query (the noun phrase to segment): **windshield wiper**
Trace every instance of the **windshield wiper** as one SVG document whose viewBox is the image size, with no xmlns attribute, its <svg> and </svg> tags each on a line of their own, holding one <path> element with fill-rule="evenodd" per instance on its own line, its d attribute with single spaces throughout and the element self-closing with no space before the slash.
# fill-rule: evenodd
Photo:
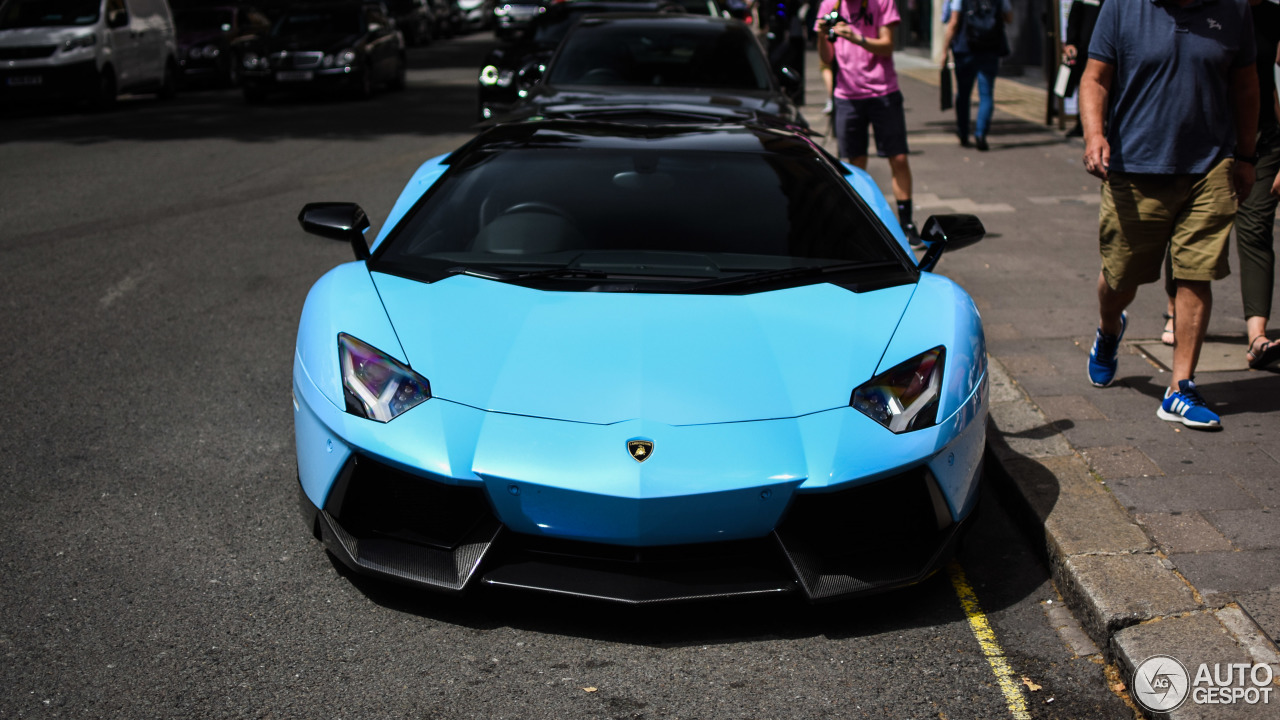
<svg viewBox="0 0 1280 720">
<path fill-rule="evenodd" d="M 541 278 L 562 278 L 578 277 L 594 279 L 608 278 L 609 274 L 605 272 L 562 267 L 536 271 L 514 272 L 506 272 L 462 266 L 457 266 L 445 271 L 447 275 L 454 275 L 461 274 L 496 281 L 514 281 Z"/>
<path fill-rule="evenodd" d="M 711 291 L 718 291 L 728 288 L 745 288 L 757 285 L 771 285 L 782 281 L 836 275 L 856 271 L 865 271 L 902 268 L 901 263 L 895 260 L 873 262 L 849 262 L 825 265 L 795 267 L 755 272 L 691 284 L 680 289 L 681 293 L 697 293 Z"/>
</svg>

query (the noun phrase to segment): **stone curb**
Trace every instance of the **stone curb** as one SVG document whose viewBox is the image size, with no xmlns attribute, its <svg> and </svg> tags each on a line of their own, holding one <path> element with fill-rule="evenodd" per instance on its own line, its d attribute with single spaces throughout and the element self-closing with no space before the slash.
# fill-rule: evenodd
<svg viewBox="0 0 1280 720">
<path fill-rule="evenodd" d="M 1209 607 L 1195 587 L 1175 571 L 1098 476 L 1013 379 L 998 358 L 989 355 L 990 407 L 989 457 L 993 466 L 988 473 L 1023 524 L 1044 537 L 1044 549 L 1055 585 L 1092 640 L 1110 660 L 1118 663 L 1127 684 L 1138 664 L 1151 655 L 1164 654 L 1180 658 L 1192 672 L 1199 663 L 1269 663 L 1280 679 L 1280 652 L 1251 618 L 1235 606 Z M 1274 712 L 1275 706 L 1210 706 L 1187 703 L 1173 712 L 1147 715 L 1162 718 L 1242 718 Z"/>
</svg>

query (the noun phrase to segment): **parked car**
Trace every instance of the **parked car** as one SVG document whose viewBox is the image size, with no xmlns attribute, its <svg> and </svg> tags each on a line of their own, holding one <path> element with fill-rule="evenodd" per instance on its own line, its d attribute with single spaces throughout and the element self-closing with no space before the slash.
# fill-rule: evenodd
<svg viewBox="0 0 1280 720">
<path fill-rule="evenodd" d="M 493 21 L 493 10 L 495 6 L 495 0 L 456 0 L 463 15 L 464 29 L 469 30 L 481 30 L 491 28 Z"/>
<path fill-rule="evenodd" d="M 46 99 L 84 100 L 99 108 L 111 107 L 120 92 L 153 92 L 166 99 L 177 93 L 179 74 L 173 17 L 165 0 L 3 0 L 0 4 L 0 100 L 14 104 Z"/>
<path fill-rule="evenodd" d="M 974 216 L 933 216 L 923 225 L 930 247 L 917 262 L 888 204 L 868 174 L 838 162 L 803 133 L 747 124 L 641 126 L 613 122 L 551 120 L 496 125 L 453 153 L 426 161 L 405 187 L 370 248 L 362 233 L 370 224 L 358 205 L 311 203 L 298 215 L 304 230 L 350 243 L 357 259 L 332 269 L 313 286 L 302 309 L 292 379 L 300 501 L 307 527 L 339 561 L 361 573 L 450 593 L 487 585 L 635 603 L 791 593 L 816 602 L 921 582 L 944 563 L 977 502 L 986 434 L 987 364 L 982 326 L 974 302 L 956 283 L 931 271 L 942 252 L 982 238 L 983 228 Z"/>
<path fill-rule="evenodd" d="M 346 2 L 334 4 L 296 6 L 283 14 L 262 41 L 247 47 L 242 59 L 242 82 L 246 101 L 261 102 L 272 92 L 304 90 L 345 92 L 361 99 L 371 98 L 379 85 L 394 90 L 404 89 L 407 64 L 403 40 L 381 2 Z"/>
<path fill-rule="evenodd" d="M 706 120 L 750 120 L 803 127 L 808 125 L 780 82 L 775 81 L 763 50 L 753 33 L 740 21 L 714 16 L 650 14 L 587 16 L 570 29 L 544 71 L 525 74 L 537 80 L 507 114 L 493 117 L 634 117 L 659 113 L 682 121 L 694 116 Z"/>
<path fill-rule="evenodd" d="M 434 38 L 436 22 L 433 9 L 428 0 L 385 0 L 388 11 L 395 22 L 395 26 L 401 33 L 407 46 L 416 46 L 428 44 Z"/>
<path fill-rule="evenodd" d="M 552 4 L 531 20 L 527 32 L 515 35 L 513 44 L 496 47 L 487 54 L 479 74 L 478 115 L 483 120 L 508 111 L 527 94 L 539 77 L 561 41 L 572 26 L 586 15 L 629 12 L 684 12 L 666 0 L 647 0 L 640 2 L 624 0 L 582 0 Z"/>
<path fill-rule="evenodd" d="M 465 29 L 465 16 L 457 0 L 430 0 L 435 23 L 434 36 L 448 38 L 461 34 Z"/>
<path fill-rule="evenodd" d="M 545 11 L 550 3 L 544 0 L 527 0 L 522 2 L 504 2 L 496 4 L 493 11 L 494 15 L 493 23 L 495 35 L 500 40 L 510 41 L 519 37 L 530 29 L 533 19 Z"/>
<path fill-rule="evenodd" d="M 173 10 L 179 53 L 179 59 L 184 81 L 211 82 L 225 86 L 238 85 L 242 50 L 269 32 L 271 27 L 271 20 L 253 5 L 228 5 L 177 8 Z"/>
</svg>

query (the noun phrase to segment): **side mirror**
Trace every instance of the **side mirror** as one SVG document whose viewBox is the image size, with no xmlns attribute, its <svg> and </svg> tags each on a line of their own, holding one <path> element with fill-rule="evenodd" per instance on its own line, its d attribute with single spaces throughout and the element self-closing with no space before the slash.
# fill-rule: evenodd
<svg viewBox="0 0 1280 720">
<path fill-rule="evenodd" d="M 918 264 L 919 269 L 923 271 L 932 271 L 943 252 L 959 249 L 976 243 L 985 236 L 985 228 L 977 216 L 964 214 L 935 215 L 928 218 L 923 227 L 922 237 L 928 248 Z"/>
<path fill-rule="evenodd" d="M 370 258 L 370 251 L 362 233 L 370 227 L 366 214 L 361 207 L 353 203 L 329 202 L 320 202 L 306 204 L 298 216 L 298 221 L 305 232 L 332 239 L 350 242 L 357 260 L 364 260 Z"/>
<path fill-rule="evenodd" d="M 798 73 L 788 66 L 783 66 L 778 71 L 778 77 L 780 85 L 785 92 L 790 95 L 800 90 L 803 84 L 803 80 Z"/>
<path fill-rule="evenodd" d="M 129 18 L 128 11 L 123 9 L 117 9 L 109 11 L 107 22 L 108 27 L 114 29 L 125 27 L 129 24 Z"/>
</svg>

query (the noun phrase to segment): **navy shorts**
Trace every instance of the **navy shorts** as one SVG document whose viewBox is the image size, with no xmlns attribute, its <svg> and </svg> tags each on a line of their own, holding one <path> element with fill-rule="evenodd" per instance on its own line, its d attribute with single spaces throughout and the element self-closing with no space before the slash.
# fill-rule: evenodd
<svg viewBox="0 0 1280 720">
<path fill-rule="evenodd" d="M 847 99 L 835 98 L 834 104 L 835 118 L 835 127 L 841 159 L 850 159 L 867 155 L 869 140 L 869 127 L 874 127 L 877 152 L 880 157 L 890 157 L 909 153 L 908 147 L 903 96 L 899 90 L 887 95 L 873 98 Z"/>
</svg>

